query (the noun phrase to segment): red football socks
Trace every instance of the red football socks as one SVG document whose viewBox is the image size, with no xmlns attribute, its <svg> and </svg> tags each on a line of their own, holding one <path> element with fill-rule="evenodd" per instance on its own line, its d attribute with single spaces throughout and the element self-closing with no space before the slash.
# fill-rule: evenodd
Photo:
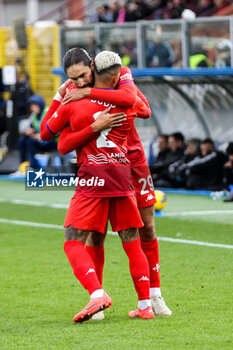
<svg viewBox="0 0 233 350">
<path fill-rule="evenodd" d="M 160 273 L 159 268 L 160 270 L 159 263 L 159 249 L 157 237 L 151 241 L 141 241 L 141 245 L 142 249 L 146 256 L 149 264 L 150 276 L 150 287 L 153 288 L 160 288 Z"/>
<path fill-rule="evenodd" d="M 97 289 L 102 289 L 102 287 L 95 271 L 95 267 L 93 262 L 90 256 L 84 247 L 84 243 L 75 240 L 71 240 L 64 243 L 64 250 L 66 254 L 71 266 L 73 269 L 74 274 L 85 289 L 87 289 L 90 295 Z"/>
<path fill-rule="evenodd" d="M 97 276 L 101 285 L 102 285 L 103 279 L 103 273 L 104 263 L 105 259 L 104 246 L 96 246 L 98 247 L 89 246 L 85 245 L 85 248 L 87 252 L 88 252 L 94 263 Z"/>
<path fill-rule="evenodd" d="M 129 265 L 130 271 L 139 300 L 150 299 L 150 292 L 149 290 L 150 286 L 149 273 L 149 269 L 148 262 L 144 253 L 141 247 L 140 238 L 133 241 L 125 243 L 122 243 L 124 249 L 129 259 Z"/>
</svg>

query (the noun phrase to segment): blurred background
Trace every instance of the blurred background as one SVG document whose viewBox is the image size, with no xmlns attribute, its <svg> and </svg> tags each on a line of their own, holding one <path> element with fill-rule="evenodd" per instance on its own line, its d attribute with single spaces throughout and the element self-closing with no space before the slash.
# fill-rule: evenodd
<svg viewBox="0 0 233 350">
<path fill-rule="evenodd" d="M 227 147 L 233 139 L 233 83 L 233 5 L 231 0 L 193 0 L 187 1 L 175 0 L 106 1 L 76 0 L 0 0 L 0 174 L 8 174 L 17 170 L 22 160 L 18 141 L 24 132 L 29 117 L 33 112 L 29 99 L 34 95 L 40 95 L 48 107 L 60 84 L 66 79 L 61 64 L 64 53 L 71 48 L 77 46 L 85 48 L 93 58 L 101 50 L 112 50 L 118 52 L 122 58 L 123 65 L 128 66 L 132 69 L 136 83 L 151 103 L 152 115 L 151 120 L 137 120 L 136 124 L 150 165 L 155 161 L 159 152 L 159 135 L 163 134 L 170 135 L 176 132 L 182 133 L 186 150 L 187 141 L 193 138 L 198 138 L 200 142 L 207 138 L 213 140 L 215 147 L 226 154 Z M 42 108 L 38 115 L 43 116 Z"/>
</svg>

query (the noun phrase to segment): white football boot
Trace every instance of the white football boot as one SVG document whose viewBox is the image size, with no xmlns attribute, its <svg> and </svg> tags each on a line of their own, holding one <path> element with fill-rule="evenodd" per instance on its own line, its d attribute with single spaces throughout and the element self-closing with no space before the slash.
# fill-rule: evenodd
<svg viewBox="0 0 233 350">
<path fill-rule="evenodd" d="M 152 307 L 157 316 L 170 316 L 172 315 L 172 311 L 167 307 L 165 302 L 163 298 L 164 297 L 158 296 L 153 296 L 152 298 L 151 296 L 151 301 Z"/>
</svg>

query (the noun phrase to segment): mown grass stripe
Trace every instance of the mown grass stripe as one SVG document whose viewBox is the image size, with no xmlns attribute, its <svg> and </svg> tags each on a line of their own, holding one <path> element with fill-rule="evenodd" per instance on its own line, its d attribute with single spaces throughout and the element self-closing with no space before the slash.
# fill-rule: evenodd
<svg viewBox="0 0 233 350">
<path fill-rule="evenodd" d="M 157 237 L 159 241 L 164 241 L 168 242 L 179 243 L 195 245 L 213 247 L 222 248 L 233 249 L 233 246 L 231 245 L 220 244 L 214 243 L 205 242 L 190 240 L 177 239 L 173 238 L 165 237 Z M 16 225 L 29 226 L 45 228 L 53 228 L 58 229 L 63 231 L 64 227 L 60 225 L 49 224 L 39 223 L 27 221 L 12 220 L 1 218 L 0 217 L 0 222 L 3 223 L 13 224 Z M 117 233 L 112 231 L 108 231 L 108 234 L 115 235 L 117 235 Z"/>
<path fill-rule="evenodd" d="M 36 206 L 43 207 L 41 206 L 59 209 L 68 209 L 69 205 L 67 204 L 54 203 L 35 201 L 30 201 L 18 199 L 7 200 L 7 199 L 0 198 L 0 202 L 5 203 L 9 203 L 13 204 L 24 205 Z M 233 214 L 233 210 L 202 210 L 200 211 L 190 211 L 176 212 L 172 212 L 162 213 L 161 217 L 168 217 L 187 216 L 194 216 L 205 215 L 226 214 Z"/>
</svg>

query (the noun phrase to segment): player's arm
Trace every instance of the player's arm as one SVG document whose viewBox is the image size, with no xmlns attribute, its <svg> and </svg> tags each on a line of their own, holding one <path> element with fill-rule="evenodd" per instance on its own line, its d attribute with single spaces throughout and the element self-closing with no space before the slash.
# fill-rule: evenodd
<svg viewBox="0 0 233 350">
<path fill-rule="evenodd" d="M 151 110 L 148 103 L 148 107 L 146 104 L 138 95 L 137 98 L 135 105 L 134 106 L 136 117 L 146 119 L 151 117 Z"/>
<path fill-rule="evenodd" d="M 133 106 L 136 102 L 137 92 L 137 88 L 133 81 L 132 73 L 128 67 L 123 67 L 123 72 L 121 76 L 116 90 L 106 90 L 94 88 L 89 88 L 75 89 L 69 92 L 64 98 L 63 103 L 68 103 L 72 101 L 77 100 L 88 97 L 92 99 L 98 100 L 110 103 L 119 106 L 125 107 L 129 107 Z"/>
<path fill-rule="evenodd" d="M 72 82 L 69 78 L 65 83 L 61 85 L 53 99 L 53 100 L 47 111 L 42 120 L 40 127 L 41 132 L 44 134 L 47 132 L 47 128 L 46 124 L 56 111 L 60 105 L 66 93 L 66 90 Z"/>
<path fill-rule="evenodd" d="M 106 102 L 113 103 L 119 106 L 127 106 L 127 107 L 131 106 L 131 102 L 130 98 L 128 99 L 129 96 L 133 96 L 133 102 L 136 96 L 135 104 L 134 102 L 134 107 L 137 111 L 137 117 L 145 119 L 149 118 L 151 115 L 151 110 L 148 102 L 144 95 L 140 91 L 135 84 L 131 85 L 129 80 L 126 84 L 122 83 L 117 90 L 91 89 L 92 90 L 97 91 L 97 97 L 91 96 L 94 99 L 103 100 Z M 74 89 L 68 94 L 64 97 L 63 103 L 65 104 L 74 100 L 78 99 L 78 100 L 89 96 L 85 96 L 85 89 L 89 89 L 90 92 L 90 88 L 82 88 L 84 89 Z M 123 92 L 123 98 L 122 94 Z"/>
<path fill-rule="evenodd" d="M 68 106 L 60 105 L 53 115 L 48 119 L 43 127 L 40 131 L 40 136 L 43 141 L 48 141 L 50 140 L 61 131 L 64 127 L 68 125 L 69 121 L 69 108 Z"/>
<path fill-rule="evenodd" d="M 73 132 L 69 126 L 62 130 L 59 136 L 58 147 L 58 151 L 63 155 L 68 153 L 80 147 L 94 137 L 98 133 L 103 130 L 110 128 L 121 126 L 126 119 L 126 115 L 123 113 L 118 113 L 108 114 L 111 108 L 109 107 L 99 115 L 97 119 L 93 123 L 87 127 L 79 131 Z"/>
<path fill-rule="evenodd" d="M 145 104 L 149 109 L 150 107 L 149 103 L 147 99 L 144 95 L 138 88 L 137 86 L 137 95 Z"/>
<path fill-rule="evenodd" d="M 58 100 L 54 99 L 53 100 L 48 110 L 44 116 L 41 122 L 40 129 L 40 133 L 42 134 L 46 133 L 47 129 L 46 123 L 48 122 L 48 121 L 53 115 L 56 111 L 60 105 L 60 102 Z"/>
<path fill-rule="evenodd" d="M 85 143 L 91 139 L 95 134 L 95 133 L 91 127 L 91 125 L 88 126 L 80 131 L 74 132 L 73 133 L 70 126 L 65 127 L 60 133 L 57 148 L 60 153 L 64 155 L 71 152 L 76 149 L 80 147 Z"/>
<path fill-rule="evenodd" d="M 106 90 L 93 88 L 89 88 L 75 89 L 71 91 L 64 97 L 63 102 L 64 104 L 87 97 L 92 97 L 90 98 L 103 101 L 113 104 L 124 107 L 129 107 L 134 105 L 138 102 L 137 95 L 143 101 L 145 105 L 141 103 L 141 107 L 137 103 L 138 113 L 137 117 L 145 119 L 151 117 L 151 112 L 149 104 L 146 98 L 134 83 L 131 71 L 128 67 L 123 67 L 122 73 L 118 85 L 117 90 Z"/>
</svg>

